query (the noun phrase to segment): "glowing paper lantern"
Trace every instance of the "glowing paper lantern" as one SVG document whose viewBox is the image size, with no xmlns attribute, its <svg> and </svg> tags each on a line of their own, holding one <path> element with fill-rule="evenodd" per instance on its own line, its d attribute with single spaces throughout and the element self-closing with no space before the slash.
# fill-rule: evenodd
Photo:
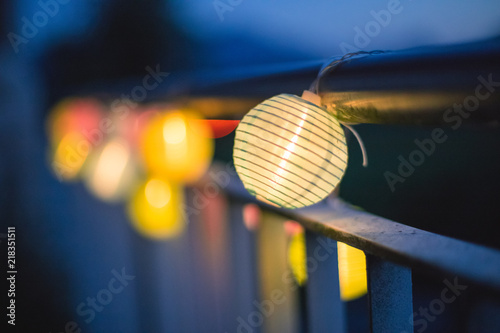
<svg viewBox="0 0 500 333">
<path fill-rule="evenodd" d="M 64 136 L 62 138 L 53 149 L 51 167 L 56 176 L 61 180 L 69 181 L 75 179 L 79 173 L 90 152 L 90 144 L 86 138 L 80 133 L 75 131 L 71 131 Z"/>
<path fill-rule="evenodd" d="M 161 115 L 152 120 L 145 132 L 142 142 L 145 163 L 149 171 L 153 174 L 159 175 L 163 177 L 167 177 L 173 181 L 190 183 L 199 179 L 209 166 L 213 153 L 213 140 L 211 139 L 210 128 L 204 123 L 197 120 L 193 113 L 185 112 L 171 112 L 164 115 Z"/>
<path fill-rule="evenodd" d="M 133 187 L 137 180 L 137 173 L 136 164 L 132 157 L 132 151 L 129 143 L 122 138 L 118 137 L 104 143 L 94 151 L 88 159 L 83 172 L 84 175 L 83 180 L 88 189 L 97 197 L 105 201 L 117 201 L 124 198 L 129 195 L 129 191 Z"/>
<path fill-rule="evenodd" d="M 72 98 L 70 99 L 66 99 L 58 103 L 51 112 L 47 123 L 49 137 L 52 143 L 56 145 L 68 134 L 74 132 L 78 132 L 87 138 L 92 136 L 92 131 L 98 129 L 102 114 L 102 105 L 96 100 L 88 98 Z"/>
<path fill-rule="evenodd" d="M 96 142 L 93 141 L 93 134 L 99 127 L 99 123 L 101 118 L 102 106 L 98 101 L 91 99 L 66 99 L 56 105 L 49 115 L 47 122 L 47 126 L 48 134 L 51 145 L 51 165 L 54 172 L 60 180 L 72 180 L 76 178 L 80 172 L 89 154 Z"/>
<path fill-rule="evenodd" d="M 307 266 L 307 259 L 306 246 L 305 233 L 303 227 L 298 223 L 294 221 L 288 221 L 284 223 L 284 227 L 285 231 L 290 238 L 288 249 L 288 263 L 295 280 L 299 286 L 303 286 L 307 281 L 308 277 Z"/>
<path fill-rule="evenodd" d="M 280 207 L 295 208 L 311 205 L 320 201 L 336 188 L 345 172 L 348 156 L 344 132 L 336 118 L 319 106 L 295 95 L 282 94 L 273 97 L 261 103 L 248 112 L 237 127 L 233 155 L 236 170 L 246 189 L 260 200 Z"/>
<path fill-rule="evenodd" d="M 261 222 L 261 211 L 259 207 L 255 204 L 251 203 L 247 204 L 243 207 L 243 220 L 244 224 L 248 230 L 253 231 L 254 231 L 258 229 Z"/>
<path fill-rule="evenodd" d="M 134 148 L 139 151 L 142 149 L 142 144 L 141 140 L 143 139 L 147 129 L 150 124 L 152 120 L 160 116 L 160 112 L 158 108 L 152 107 L 147 108 L 149 109 L 144 109 L 139 112 L 135 114 L 132 120 L 132 129 L 129 128 L 128 135 L 129 139 L 133 144 Z"/>
<path fill-rule="evenodd" d="M 366 258 L 363 251 L 357 249 L 337 241 L 338 257 L 339 281 L 340 295 L 342 300 L 346 301 L 350 301 L 360 297 L 367 293 L 367 285 Z M 288 251 L 288 262 L 293 275 L 298 285 L 302 286 L 308 281 L 307 259 L 305 239 L 305 235 L 303 231 L 293 231 L 291 235 Z"/>
<path fill-rule="evenodd" d="M 338 241 L 338 256 L 339 276 L 340 290 L 341 298 L 346 301 L 352 300 L 362 296 L 367 292 L 366 258 L 364 252 L 360 250 Z"/>
<path fill-rule="evenodd" d="M 151 178 L 142 186 L 139 189 L 128 205 L 128 212 L 134 228 L 146 237 L 158 239 L 171 238 L 180 234 L 186 226 L 182 212 L 183 202 L 182 188 L 179 186 L 162 179 L 156 178 Z"/>
<path fill-rule="evenodd" d="M 307 275 L 305 237 L 305 233 L 298 233 L 293 235 L 291 239 L 288 252 L 288 256 L 289 264 L 291 268 L 295 280 L 299 286 L 303 286 L 307 281 Z"/>
</svg>

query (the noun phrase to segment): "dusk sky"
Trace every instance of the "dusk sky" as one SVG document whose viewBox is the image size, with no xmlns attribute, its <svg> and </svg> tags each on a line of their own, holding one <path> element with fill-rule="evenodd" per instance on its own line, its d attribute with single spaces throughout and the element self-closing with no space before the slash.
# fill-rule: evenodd
<svg viewBox="0 0 500 333">
<path fill-rule="evenodd" d="M 268 1 L 262 0 L 203 0 L 172 0 L 169 9 L 181 30 L 202 42 L 210 49 L 230 44 L 236 39 L 244 43 L 272 49 L 279 49 L 280 53 L 297 54 L 302 58 L 316 59 L 334 56 L 346 53 L 342 45 L 364 50 L 383 49 L 394 50 L 424 45 L 449 44 L 478 40 L 496 36 L 500 31 L 500 8 L 495 0 L 464 1 L 448 0 L 439 1 L 421 0 L 363 0 L 354 2 L 345 0 L 272 0 Z M 50 20 L 31 44 L 31 56 L 50 45 L 53 40 L 70 39 L 91 28 L 96 21 L 100 6 L 107 6 L 93 1 L 75 2 L 70 5 L 61 5 L 60 12 Z M 17 2 L 17 18 L 31 17 L 39 8 L 38 2 L 22 0 Z M 21 30 L 23 24 L 22 19 L 15 19 L 15 31 Z"/>
</svg>

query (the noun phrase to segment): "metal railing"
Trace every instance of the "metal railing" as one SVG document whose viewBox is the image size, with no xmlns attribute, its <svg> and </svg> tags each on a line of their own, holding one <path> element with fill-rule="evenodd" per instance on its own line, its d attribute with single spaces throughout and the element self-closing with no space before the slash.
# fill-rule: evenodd
<svg viewBox="0 0 500 333">
<path fill-rule="evenodd" d="M 331 198 L 311 207 L 293 210 L 280 209 L 264 204 L 260 204 L 264 209 L 278 214 L 284 218 L 300 222 L 307 230 L 308 236 L 306 237 L 308 256 L 313 256 L 312 250 L 320 244 L 323 237 L 342 242 L 364 251 L 367 256 L 367 270 L 369 294 L 370 325 L 372 332 L 413 332 L 413 311 L 412 270 L 416 270 L 421 274 L 438 277 L 447 276 L 452 277 L 447 283 L 462 285 L 457 282 L 476 285 L 494 292 L 500 291 L 500 251 L 424 231 L 379 217 L 352 207 L 338 198 Z M 345 328 L 341 302 L 338 290 L 337 256 L 333 255 L 326 261 L 317 263 L 322 267 L 311 274 L 307 287 L 308 293 L 309 332 L 343 332 Z M 233 178 L 224 191 L 235 201 L 259 203 L 244 188 L 238 178 Z M 331 307 L 317 308 L 316 304 L 325 304 L 325 298 Z"/>
</svg>

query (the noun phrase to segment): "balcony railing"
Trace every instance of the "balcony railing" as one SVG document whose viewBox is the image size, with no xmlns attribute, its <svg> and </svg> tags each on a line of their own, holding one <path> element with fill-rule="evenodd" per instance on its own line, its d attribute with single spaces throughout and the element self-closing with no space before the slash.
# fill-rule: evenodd
<svg viewBox="0 0 500 333">
<path fill-rule="evenodd" d="M 316 259 L 315 248 L 322 247 L 327 250 L 328 244 L 335 244 L 324 239 L 330 239 L 348 244 L 365 252 L 367 259 L 367 269 L 369 301 L 370 327 L 372 332 L 413 332 L 413 319 L 418 310 L 413 308 L 412 271 L 438 279 L 447 276 L 442 288 L 449 288 L 449 296 L 443 291 L 435 296 L 437 304 L 446 304 L 446 300 L 457 297 L 472 284 L 496 292 L 500 291 L 500 251 L 424 231 L 379 217 L 352 207 L 338 198 L 332 197 L 326 201 L 311 207 L 293 210 L 280 209 L 264 204 L 260 204 L 264 210 L 277 214 L 283 222 L 288 219 L 300 222 L 307 231 L 307 256 L 318 265 L 309 276 L 307 287 L 307 304 L 308 332 L 344 332 L 346 328 L 344 308 L 339 294 L 337 260 L 336 252 L 323 261 Z M 232 203 L 259 203 L 244 189 L 238 178 L 232 178 L 225 190 Z M 273 256 L 272 249 L 268 248 L 267 256 Z"/>
</svg>

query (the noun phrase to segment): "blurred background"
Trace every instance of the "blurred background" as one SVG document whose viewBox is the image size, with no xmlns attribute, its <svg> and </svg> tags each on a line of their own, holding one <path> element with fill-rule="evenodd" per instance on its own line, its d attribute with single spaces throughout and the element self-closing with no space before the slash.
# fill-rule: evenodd
<svg viewBox="0 0 500 333">
<path fill-rule="evenodd" d="M 459 44 L 498 38 L 500 31 L 500 4 L 496 0 L 468 1 L 334 1 L 320 0 L 226 1 L 134 0 L 111 1 L 2 1 L 0 13 L 0 236 L 7 234 L 7 226 L 16 226 L 18 275 L 16 327 L 23 332 L 72 332 L 74 324 L 85 332 L 235 332 L 239 326 L 238 318 L 254 310 L 252 303 L 241 305 L 241 299 L 259 299 L 259 288 L 256 261 L 241 244 L 273 249 L 255 238 L 259 233 L 244 227 L 241 209 L 228 209 L 228 198 L 220 195 L 204 197 L 210 202 L 185 225 L 162 228 L 141 221 L 142 203 L 138 189 L 150 188 L 159 200 L 165 195 L 180 207 L 197 201 L 196 190 L 182 195 L 183 181 L 176 179 L 166 185 L 151 171 L 136 166 L 142 162 L 149 166 L 166 162 L 150 161 L 139 148 L 120 143 L 124 137 L 148 136 L 142 132 L 154 131 L 153 118 L 177 107 L 169 104 L 170 99 L 200 86 L 311 66 L 319 67 L 330 57 L 358 50 L 390 50 Z M 479 127 L 466 125 L 448 134 L 449 139 L 393 194 L 382 173 L 397 169 L 399 154 L 406 156 L 415 148 L 413 139 L 429 137 L 433 127 L 417 126 L 361 125 L 357 127 L 369 152 L 370 166 L 364 170 L 356 141 L 349 140 L 350 164 L 340 190 L 340 197 L 370 212 L 418 228 L 500 249 L 498 194 L 500 159 L 498 126 Z M 60 177 L 54 167 L 58 145 L 72 126 L 90 132 L 105 115 L 115 115 L 111 104 L 115 101 L 154 101 L 147 105 L 139 104 L 131 113 L 134 124 L 123 122 L 98 144 L 93 141 L 94 161 L 89 158 L 79 176 Z M 231 162 L 233 134 L 197 144 L 196 156 L 207 156 L 202 160 L 191 160 L 188 165 L 204 165 L 213 159 L 224 165 Z M 350 312 L 349 331 L 363 332 L 368 322 L 364 311 Z M 118 173 L 129 180 L 109 190 L 98 187 Z M 146 74 L 155 79 L 146 84 L 156 84 L 154 89 L 133 90 L 143 85 Z M 109 283 L 114 278 L 123 283 L 123 290 L 115 293 Z M 202 190 L 207 178 L 202 169 L 193 171 L 201 182 Z M 104 300 L 91 310 L 88 297 Z M 379 28 L 366 33 L 373 20 L 380 20 Z M 298 333 L 304 323 L 289 320 Z M 2 256 L 6 251 L 5 236 L 1 240 Z M 105 157 L 111 162 L 99 173 Z M 227 119 L 240 119 L 242 115 L 236 112 Z M 137 97 L 140 91 L 147 91 L 147 98 Z M 240 268 L 236 275 L 225 270 Z M 429 332 L 442 329 L 437 323 Z M 356 303 L 353 311 L 364 307 Z M 190 118 L 179 121 L 190 124 Z"/>
</svg>

